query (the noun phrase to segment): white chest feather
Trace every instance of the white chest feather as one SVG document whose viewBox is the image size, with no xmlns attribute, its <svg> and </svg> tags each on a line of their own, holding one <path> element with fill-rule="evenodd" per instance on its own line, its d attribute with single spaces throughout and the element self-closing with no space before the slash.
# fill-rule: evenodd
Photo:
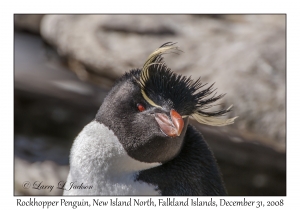
<svg viewBox="0 0 300 210">
<path fill-rule="evenodd" d="M 90 122 L 76 138 L 72 147 L 70 157 L 70 170 L 65 189 L 64 195 L 158 195 L 159 191 L 155 191 L 155 186 L 146 183 L 134 181 L 135 177 L 139 171 L 158 166 L 160 163 L 146 163 L 135 160 L 128 155 L 119 141 L 112 131 L 107 128 L 106 126 L 95 121 Z M 72 181 L 75 185 L 92 186 L 92 189 L 79 189 L 69 188 Z"/>
</svg>

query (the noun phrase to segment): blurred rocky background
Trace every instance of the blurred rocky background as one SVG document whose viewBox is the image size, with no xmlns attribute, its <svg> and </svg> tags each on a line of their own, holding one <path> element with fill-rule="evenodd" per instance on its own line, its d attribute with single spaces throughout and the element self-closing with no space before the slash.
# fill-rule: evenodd
<svg viewBox="0 0 300 210">
<path fill-rule="evenodd" d="M 227 93 L 223 101 L 223 106 L 235 105 L 233 111 L 228 117 L 239 116 L 234 125 L 219 128 L 200 125 L 192 121 L 203 134 L 214 153 L 220 166 L 229 195 L 286 195 L 286 19 L 286 15 L 30 15 L 14 15 L 15 34 L 14 41 L 15 64 L 14 81 L 14 135 L 15 195 L 62 195 L 62 190 L 55 188 L 60 181 L 65 181 L 69 170 L 68 161 L 69 151 L 74 139 L 84 126 L 93 119 L 106 94 L 118 78 L 127 71 L 134 68 L 140 68 L 147 57 L 153 50 L 168 41 L 176 42 L 183 52 L 179 55 L 166 55 L 165 59 L 169 67 L 176 72 L 196 79 L 201 76 L 203 83 L 215 83 L 219 93 Z M 54 185 L 54 190 L 33 188 L 34 181 L 39 188 Z M 27 181 L 31 184 L 28 190 Z"/>
</svg>

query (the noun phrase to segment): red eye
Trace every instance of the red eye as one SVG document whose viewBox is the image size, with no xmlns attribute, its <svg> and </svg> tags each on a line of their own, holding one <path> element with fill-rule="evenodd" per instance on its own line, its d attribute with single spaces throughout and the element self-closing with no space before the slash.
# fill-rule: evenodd
<svg viewBox="0 0 300 210">
<path fill-rule="evenodd" d="M 145 107 L 143 105 L 139 104 L 137 104 L 137 107 L 140 112 L 144 111 L 145 109 Z"/>
</svg>

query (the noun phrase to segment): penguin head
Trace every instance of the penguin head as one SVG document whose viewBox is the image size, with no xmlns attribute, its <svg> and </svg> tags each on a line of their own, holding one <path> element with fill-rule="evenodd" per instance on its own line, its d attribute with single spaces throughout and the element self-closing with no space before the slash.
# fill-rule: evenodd
<svg viewBox="0 0 300 210">
<path fill-rule="evenodd" d="M 179 153 L 183 143 L 188 124 L 189 117 L 195 118 L 198 122 L 210 125 L 219 126 L 233 124 L 235 117 L 227 120 L 218 118 L 231 110 L 231 107 L 211 112 L 206 110 L 213 106 L 212 104 L 225 95 L 217 95 L 209 96 L 216 91 L 212 85 L 201 90 L 206 84 L 202 84 L 199 79 L 194 81 L 190 78 L 177 74 L 171 71 L 164 62 L 162 55 L 168 52 L 178 52 L 179 50 L 174 43 L 167 42 L 151 54 L 145 63 L 142 69 L 132 70 L 121 77 L 116 83 L 105 99 L 96 116 L 96 121 L 102 123 L 112 130 L 117 137 L 129 156 L 139 161 L 148 163 L 157 162 L 164 163 L 174 158 Z"/>
</svg>

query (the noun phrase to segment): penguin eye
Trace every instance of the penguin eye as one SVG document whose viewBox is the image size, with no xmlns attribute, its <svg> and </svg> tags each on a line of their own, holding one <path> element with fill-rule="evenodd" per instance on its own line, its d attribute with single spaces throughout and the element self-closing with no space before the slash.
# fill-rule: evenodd
<svg viewBox="0 0 300 210">
<path fill-rule="evenodd" d="M 141 112 L 145 110 L 145 107 L 142 105 L 138 103 L 137 106 L 138 110 Z"/>
</svg>

